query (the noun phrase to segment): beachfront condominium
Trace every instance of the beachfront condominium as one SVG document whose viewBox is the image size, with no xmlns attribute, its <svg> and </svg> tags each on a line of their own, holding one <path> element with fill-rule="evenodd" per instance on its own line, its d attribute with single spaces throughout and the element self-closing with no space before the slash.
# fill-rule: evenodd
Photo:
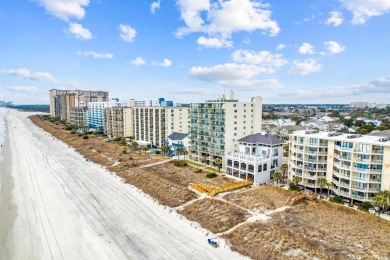
<svg viewBox="0 0 390 260">
<path fill-rule="evenodd" d="M 167 107 L 151 106 L 139 107 L 135 106 L 133 109 L 134 131 L 134 139 L 142 144 L 142 143 L 156 147 L 161 147 L 167 139 L 168 136 L 175 132 L 182 133 L 188 133 L 188 108 L 184 107 Z"/>
<path fill-rule="evenodd" d="M 119 102 L 119 100 L 115 98 L 114 98 L 108 102 L 89 102 L 88 105 L 88 120 L 89 128 L 92 128 L 97 130 L 98 131 L 104 131 L 105 127 L 104 120 L 104 114 L 105 108 L 121 107 L 125 107 L 127 106 L 127 102 Z"/>
<path fill-rule="evenodd" d="M 253 97 L 250 102 L 240 102 L 234 98 L 234 92 L 228 91 L 221 98 L 214 100 L 209 100 L 202 103 L 192 103 L 190 107 L 189 116 L 190 143 L 189 152 L 189 158 L 194 161 L 217 167 L 214 160 L 219 159 L 223 162 L 222 168 L 224 168 L 225 154 L 227 152 L 237 151 L 239 149 L 237 140 L 248 135 L 261 132 L 262 108 L 262 101 L 261 97 Z"/>
<path fill-rule="evenodd" d="M 108 102 L 108 91 L 95 91 L 73 90 L 64 90 L 50 89 L 49 92 L 50 108 L 50 112 L 51 116 L 60 118 L 67 121 L 67 122 L 71 122 L 71 109 L 74 107 L 86 107 L 89 102 Z M 75 114 L 74 110 L 72 114 Z"/>
<path fill-rule="evenodd" d="M 306 188 L 313 189 L 317 189 L 320 187 L 316 181 L 320 178 L 324 178 L 331 184 L 330 188 L 333 193 L 348 200 L 358 201 L 363 202 L 372 200 L 380 190 L 390 190 L 390 138 L 382 137 L 347 134 L 343 134 L 335 132 L 321 132 L 310 130 L 298 131 L 290 135 L 289 178 L 291 181 L 294 176 L 300 176 L 303 180 L 299 183 Z"/>
<path fill-rule="evenodd" d="M 109 107 L 104 109 L 104 132 L 110 137 L 114 138 L 123 137 L 127 137 L 131 138 L 134 137 L 133 124 L 133 112 L 134 102 L 128 102 L 126 107 L 119 106 Z"/>
</svg>

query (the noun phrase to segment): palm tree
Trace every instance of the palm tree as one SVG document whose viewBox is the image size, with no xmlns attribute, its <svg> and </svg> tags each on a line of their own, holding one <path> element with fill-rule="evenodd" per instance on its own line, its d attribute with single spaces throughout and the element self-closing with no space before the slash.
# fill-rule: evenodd
<svg viewBox="0 0 390 260">
<path fill-rule="evenodd" d="M 130 148 L 134 150 L 138 147 L 138 143 L 136 141 L 132 141 L 130 145 Z"/>
<path fill-rule="evenodd" d="M 320 186 L 320 198 L 321 200 L 322 189 L 325 185 L 326 187 L 327 181 L 325 178 L 319 178 L 315 181 L 318 183 L 316 184 Z"/>
<path fill-rule="evenodd" d="M 164 145 L 163 144 L 160 148 L 164 155 L 166 155 L 169 148 L 167 147 L 169 146 Z"/>
<path fill-rule="evenodd" d="M 185 160 L 185 156 L 187 152 L 187 149 L 184 147 L 182 147 L 182 151 L 184 156 L 184 160 Z"/>
<path fill-rule="evenodd" d="M 279 180 L 284 177 L 282 175 L 279 171 L 275 171 L 272 175 L 272 178 L 276 180 L 277 184 L 278 187 Z"/>
<path fill-rule="evenodd" d="M 146 157 L 146 152 L 148 151 L 148 147 L 147 146 L 143 146 L 142 149 L 144 152 Z"/>
<path fill-rule="evenodd" d="M 373 199 L 372 201 L 374 205 L 378 207 L 382 207 L 382 208 L 384 212 L 385 208 L 389 206 L 388 202 L 388 198 L 387 198 L 386 194 L 382 193 L 378 193 Z"/>
<path fill-rule="evenodd" d="M 298 186 L 299 182 L 303 181 L 302 180 L 302 177 L 296 175 L 294 176 L 293 177 L 292 182 L 294 183 L 296 187 Z"/>
<path fill-rule="evenodd" d="M 206 163 L 207 159 L 205 156 L 202 156 L 200 159 L 203 164 L 204 162 L 204 167 L 206 167 Z"/>
<path fill-rule="evenodd" d="M 220 158 L 216 158 L 214 162 L 218 167 L 219 172 L 220 174 L 221 163 L 222 165 L 222 160 Z"/>
<path fill-rule="evenodd" d="M 286 179 L 287 178 L 286 173 L 286 172 L 288 169 L 288 165 L 285 163 L 283 163 L 280 168 L 281 171 L 282 169 L 283 173 L 283 179 Z"/>
<path fill-rule="evenodd" d="M 330 195 L 329 196 L 330 192 L 330 187 L 334 184 L 331 182 L 327 182 L 326 184 L 328 191 L 328 199 Z"/>
</svg>

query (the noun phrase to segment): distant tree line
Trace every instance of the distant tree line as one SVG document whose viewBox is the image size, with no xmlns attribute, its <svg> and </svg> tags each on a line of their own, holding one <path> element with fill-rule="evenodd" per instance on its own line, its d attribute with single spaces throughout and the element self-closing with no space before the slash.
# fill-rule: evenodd
<svg viewBox="0 0 390 260">
<path fill-rule="evenodd" d="M 20 109 L 20 110 L 29 111 L 40 112 L 49 113 L 50 109 L 49 105 L 11 105 L 7 107 L 11 108 Z"/>
</svg>

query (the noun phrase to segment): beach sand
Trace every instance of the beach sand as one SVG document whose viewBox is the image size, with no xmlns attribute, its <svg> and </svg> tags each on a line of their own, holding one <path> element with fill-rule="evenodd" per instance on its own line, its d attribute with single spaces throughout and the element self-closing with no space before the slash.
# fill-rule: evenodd
<svg viewBox="0 0 390 260">
<path fill-rule="evenodd" d="M 30 113 L 20 112 L 11 109 L 7 117 L 7 136 L 4 148 L 4 160 L 1 166 L 2 186 L 0 205 L 0 259 L 239 259 L 243 257 L 224 246 L 216 249 L 207 244 L 207 231 L 190 222 L 170 208 L 158 204 L 147 195 L 131 185 L 123 184 L 120 179 L 100 166 L 86 160 L 71 148 L 34 125 L 27 117 Z"/>
</svg>

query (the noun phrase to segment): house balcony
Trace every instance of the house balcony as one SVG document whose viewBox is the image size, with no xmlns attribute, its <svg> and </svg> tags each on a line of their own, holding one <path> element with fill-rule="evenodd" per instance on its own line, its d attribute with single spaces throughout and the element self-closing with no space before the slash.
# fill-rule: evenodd
<svg viewBox="0 0 390 260">
<path fill-rule="evenodd" d="M 315 180 L 319 177 L 315 175 L 306 174 L 301 175 L 305 178 L 307 178 Z"/>
<path fill-rule="evenodd" d="M 352 194 L 351 197 L 355 199 L 362 200 L 367 200 L 366 196 L 356 195 L 357 194 Z"/>
</svg>

